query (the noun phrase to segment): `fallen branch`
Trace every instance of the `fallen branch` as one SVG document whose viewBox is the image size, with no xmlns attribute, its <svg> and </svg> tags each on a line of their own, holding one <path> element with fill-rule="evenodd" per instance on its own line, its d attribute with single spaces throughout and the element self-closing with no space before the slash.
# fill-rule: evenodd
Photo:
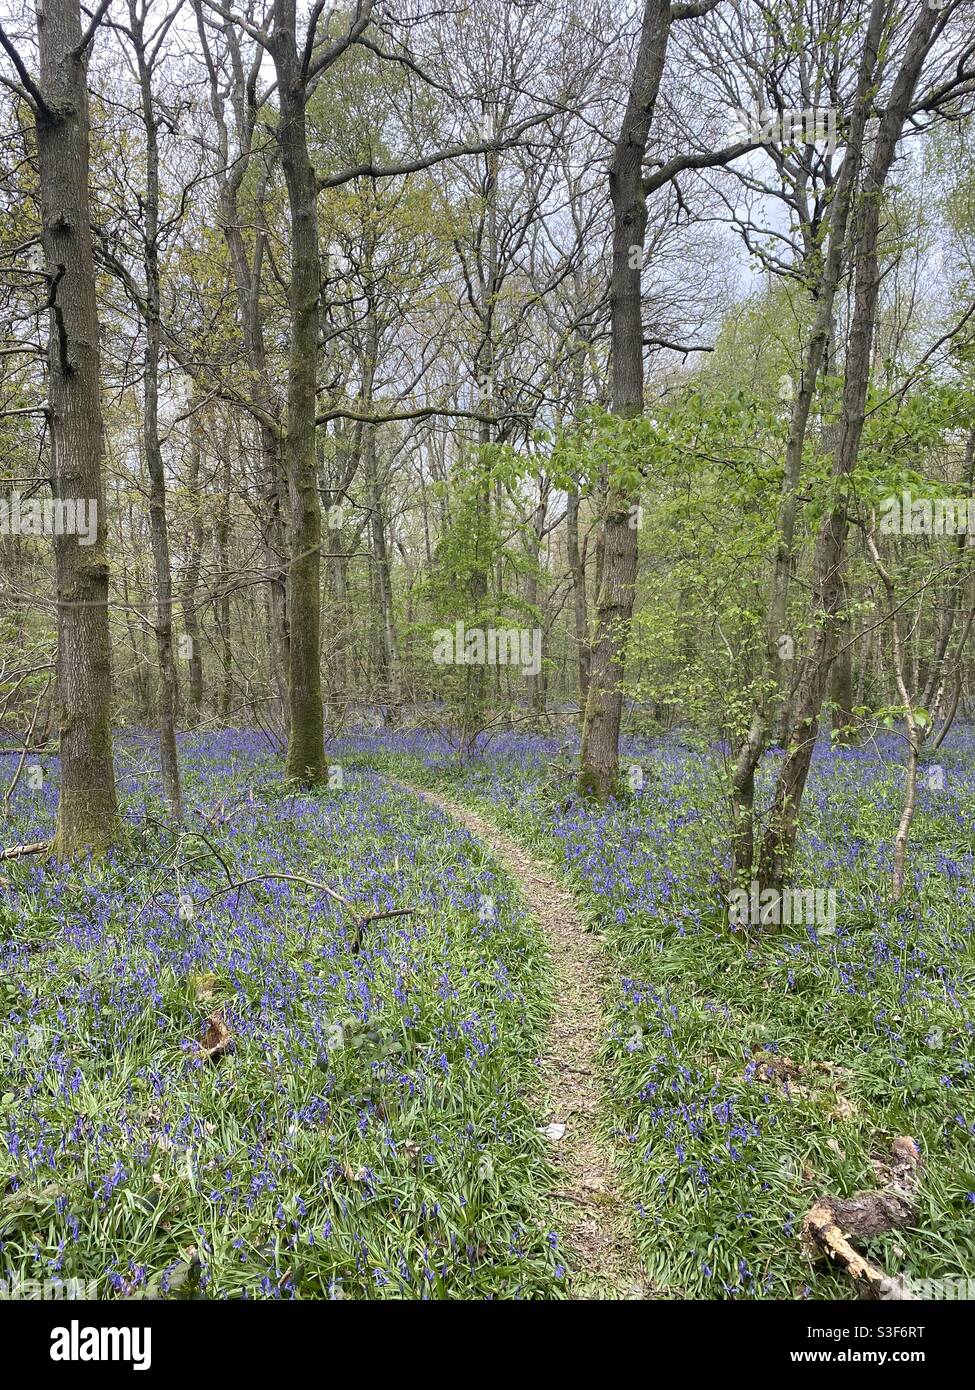
<svg viewBox="0 0 975 1390">
<path fill-rule="evenodd" d="M 0 851 L 0 860 L 12 860 L 27 855 L 48 851 L 51 847 L 51 841 L 39 841 L 13 847 Z"/>
<path fill-rule="evenodd" d="M 358 954 L 362 944 L 364 930 L 372 922 L 410 915 L 416 915 L 416 909 L 399 909 L 372 914 L 361 918 L 357 921 L 353 936 L 351 954 Z"/>
<path fill-rule="evenodd" d="M 815 1203 L 804 1219 L 803 1229 L 807 1236 L 833 1260 L 842 1265 L 854 1280 L 863 1281 L 876 1297 L 888 1300 L 914 1299 L 902 1279 L 892 1278 L 857 1252 L 836 1223 L 828 1198 Z"/>
<path fill-rule="evenodd" d="M 237 891 L 253 884 L 271 880 L 278 881 L 293 882 L 320 891 L 350 910 L 354 911 L 353 905 L 344 897 L 328 885 L 318 881 L 298 876 L 277 872 L 268 872 L 233 882 L 209 895 L 198 905 L 202 908 L 214 899 L 232 891 Z"/>
<path fill-rule="evenodd" d="M 892 1162 L 876 1161 L 873 1166 L 884 1186 L 883 1190 L 857 1193 L 849 1198 L 825 1196 L 816 1199 L 803 1221 L 803 1231 L 809 1241 L 834 1261 L 842 1265 L 853 1279 L 865 1283 L 875 1297 L 890 1300 L 915 1300 L 904 1276 L 891 1277 L 854 1249 L 850 1238 L 870 1238 L 890 1229 L 914 1224 L 918 1216 L 911 1200 L 919 1175 L 920 1157 L 916 1141 L 909 1136 L 898 1136 L 891 1145 Z"/>
<path fill-rule="evenodd" d="M 364 927 L 375 921 L 377 921 L 409 915 L 416 915 L 416 909 L 398 909 L 371 914 L 360 919 L 360 925 Z"/>
<path fill-rule="evenodd" d="M 356 914 L 356 908 L 349 900 L 325 883 L 299 876 L 275 872 L 253 876 L 231 883 L 207 897 L 199 906 L 204 907 L 212 900 L 231 891 L 239 890 L 252 884 L 270 880 L 292 882 L 323 892 L 351 912 Z M 402 916 L 415 915 L 416 909 L 397 909 L 357 917 L 353 933 L 352 954 L 357 954 L 361 948 L 363 933 L 366 927 L 373 922 Z"/>
</svg>

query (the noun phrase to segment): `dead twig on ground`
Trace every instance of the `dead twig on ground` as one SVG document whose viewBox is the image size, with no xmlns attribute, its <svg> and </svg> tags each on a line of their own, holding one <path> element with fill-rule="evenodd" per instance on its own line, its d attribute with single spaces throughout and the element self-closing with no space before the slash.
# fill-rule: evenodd
<svg viewBox="0 0 975 1390">
<path fill-rule="evenodd" d="M 28 855 L 40 853 L 50 850 L 52 841 L 39 841 L 8 848 L 0 851 L 0 860 L 13 860 Z"/>
</svg>

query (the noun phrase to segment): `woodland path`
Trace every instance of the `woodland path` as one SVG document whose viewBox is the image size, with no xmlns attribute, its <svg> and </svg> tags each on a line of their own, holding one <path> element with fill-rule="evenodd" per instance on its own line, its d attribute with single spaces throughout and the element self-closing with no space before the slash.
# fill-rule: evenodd
<svg viewBox="0 0 975 1390">
<path fill-rule="evenodd" d="M 640 1299 L 652 1296 L 632 1235 L 629 1212 L 620 1196 L 613 1158 L 599 1125 L 601 1090 L 596 1057 L 603 1033 L 603 998 L 611 978 L 610 964 L 598 937 L 586 929 L 571 895 L 528 852 L 502 834 L 489 820 L 459 802 L 404 781 L 403 788 L 436 807 L 484 843 L 517 884 L 531 912 L 545 933 L 554 979 L 554 1004 L 541 1059 L 543 1127 L 565 1125 L 564 1134 L 551 1142 L 561 1184 L 552 1195 L 562 1215 L 562 1225 L 572 1277 L 571 1296 L 577 1299 Z"/>
</svg>

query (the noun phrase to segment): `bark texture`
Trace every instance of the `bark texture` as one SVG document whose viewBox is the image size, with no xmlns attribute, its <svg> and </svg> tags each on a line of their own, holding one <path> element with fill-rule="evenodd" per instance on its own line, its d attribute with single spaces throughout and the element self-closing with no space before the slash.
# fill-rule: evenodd
<svg viewBox="0 0 975 1390">
<path fill-rule="evenodd" d="M 296 44 L 296 0 L 275 0 L 271 50 L 278 83 L 279 110 L 278 143 L 289 203 L 291 266 L 289 293 L 290 336 L 288 378 L 288 416 L 283 455 L 289 491 L 291 530 L 290 580 L 288 598 L 290 730 L 285 776 L 305 786 L 327 779 L 320 658 L 320 586 L 321 514 L 315 449 L 317 366 L 320 306 L 320 271 L 316 177 L 308 151 L 306 109 L 308 91 L 304 65 Z"/>
<path fill-rule="evenodd" d="M 644 380 L 641 270 L 648 216 L 642 177 L 649 133 L 663 71 L 672 20 L 670 0 L 646 0 L 637 59 L 620 136 L 615 148 L 609 176 L 613 214 L 612 265 L 610 290 L 612 410 L 625 419 L 639 415 L 644 409 Z M 637 499 L 611 482 L 607 492 L 603 528 L 603 563 L 597 602 L 585 721 L 583 730 L 579 791 L 603 801 L 614 791 L 618 774 L 618 754 L 628 633 L 634 607 L 638 549 L 634 506 Z"/>
<path fill-rule="evenodd" d="M 116 837 L 117 815 L 111 736 L 111 654 L 108 617 L 109 571 L 107 562 L 99 365 L 99 329 L 89 208 L 89 117 L 79 0 L 47 0 L 37 19 L 43 106 L 36 115 L 44 260 L 49 283 L 48 401 L 52 452 L 52 486 L 55 498 L 97 508 L 97 533 L 93 545 L 82 545 L 77 534 L 55 536 L 58 647 L 56 664 L 60 713 L 60 795 L 54 852 L 61 860 L 79 852 L 103 853 Z"/>
</svg>

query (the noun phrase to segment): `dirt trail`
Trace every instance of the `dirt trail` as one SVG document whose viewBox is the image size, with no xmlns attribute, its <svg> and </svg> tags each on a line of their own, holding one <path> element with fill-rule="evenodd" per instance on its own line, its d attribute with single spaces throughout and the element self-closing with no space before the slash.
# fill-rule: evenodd
<svg viewBox="0 0 975 1390">
<path fill-rule="evenodd" d="M 524 850 L 504 836 L 491 822 L 469 808 L 446 797 L 404 782 L 402 786 L 460 823 L 487 846 L 518 883 L 528 906 L 546 934 L 553 971 L 555 1008 L 548 1029 L 541 1064 L 545 1108 L 539 1126 L 565 1125 L 565 1133 L 552 1144 L 561 1182 L 552 1197 L 560 1210 L 569 1261 L 574 1273 L 571 1296 L 578 1299 L 637 1299 L 652 1296 L 632 1237 L 628 1212 L 620 1199 L 613 1161 L 597 1129 L 601 1088 L 595 1060 L 603 1029 L 602 999 L 611 970 L 598 937 L 586 931 L 570 894 Z"/>
</svg>

